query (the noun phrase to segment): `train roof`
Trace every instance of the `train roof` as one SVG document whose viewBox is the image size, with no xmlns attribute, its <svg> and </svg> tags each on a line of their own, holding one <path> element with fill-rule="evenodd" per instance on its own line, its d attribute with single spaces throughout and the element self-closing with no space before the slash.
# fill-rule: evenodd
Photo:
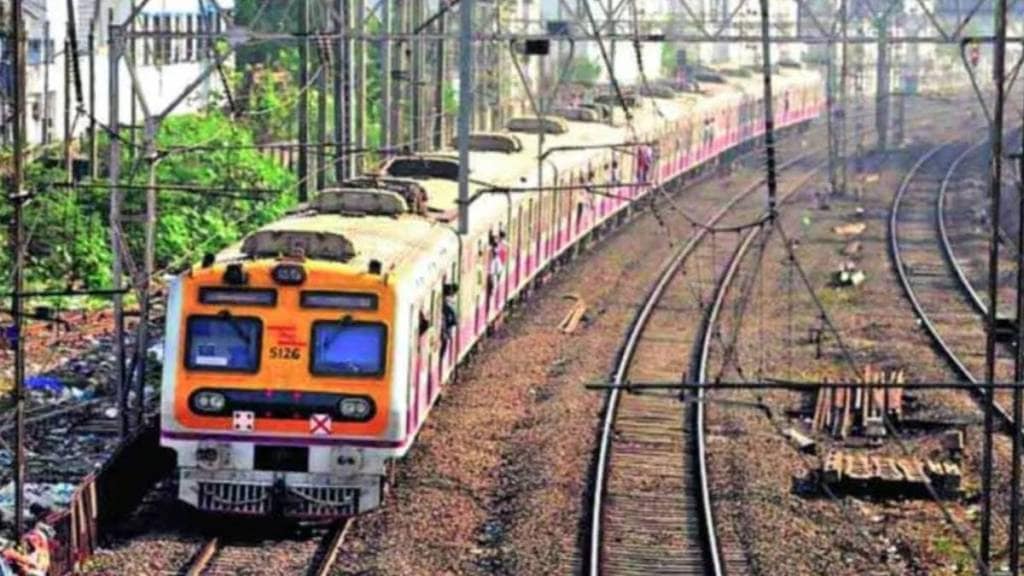
<svg viewBox="0 0 1024 576">
<path fill-rule="evenodd" d="M 445 237 L 454 242 L 454 234 L 450 227 L 413 214 L 406 214 L 396 217 L 371 216 L 367 217 L 355 217 L 339 214 L 296 214 L 276 221 L 261 228 L 258 232 L 306 233 L 341 236 L 350 243 L 354 250 L 354 255 L 340 263 L 357 273 L 368 271 L 370 260 L 382 262 L 384 273 L 399 271 L 416 263 L 415 258 L 428 250 L 435 250 Z M 243 250 L 244 242 L 239 242 L 227 248 L 217 255 L 217 262 L 232 262 L 250 259 L 250 255 Z"/>
<path fill-rule="evenodd" d="M 401 270 L 458 241 L 455 232 L 458 203 L 458 183 L 449 177 L 410 178 L 427 191 L 426 214 L 375 215 L 322 214 L 306 212 L 291 215 L 263 227 L 260 231 L 287 231 L 342 235 L 350 242 L 355 255 L 344 264 L 363 272 L 371 260 L 381 261 L 384 271 Z M 609 158 L 608 152 L 600 152 L 599 148 L 636 143 L 637 135 L 656 135 L 684 117 L 712 112 L 735 97 L 760 95 L 761 77 L 727 79 L 726 84 L 706 84 L 700 94 L 686 93 L 671 99 L 639 97 L 641 105 L 630 110 L 633 115 L 632 127 L 625 122 L 621 108 L 616 109 L 613 123 L 566 121 L 568 129 L 564 134 L 545 134 L 543 138 L 545 183 L 551 183 L 556 171 L 561 175 Z M 534 194 L 517 192 L 538 187 L 538 154 L 540 142 L 537 134 L 514 133 L 522 144 L 522 150 L 516 152 L 474 151 L 470 153 L 471 204 L 470 219 L 471 233 L 482 231 L 503 220 L 507 212 Z M 804 70 L 782 69 L 772 77 L 778 91 L 799 85 L 806 86 L 819 79 L 818 74 Z M 249 257 L 238 243 L 219 253 L 218 261 L 240 260 Z M 422 157 L 457 164 L 456 151 L 447 149 Z M 488 187 L 496 188 L 495 193 L 486 193 Z"/>
</svg>

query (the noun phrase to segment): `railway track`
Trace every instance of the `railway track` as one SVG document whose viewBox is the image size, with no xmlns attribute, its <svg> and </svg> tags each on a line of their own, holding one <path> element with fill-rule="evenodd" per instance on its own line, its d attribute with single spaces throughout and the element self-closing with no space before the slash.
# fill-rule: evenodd
<svg viewBox="0 0 1024 576">
<path fill-rule="evenodd" d="M 705 434 L 705 391 L 699 391 L 695 402 L 680 403 L 678 392 L 662 390 L 630 395 L 615 387 L 608 394 L 600 435 L 590 513 L 589 574 L 742 574 L 748 571 L 742 548 L 731 533 L 716 526 L 708 481 Z M 713 336 L 727 293 L 748 250 L 766 229 L 758 227 L 725 240 L 730 257 L 713 275 L 718 275 L 716 289 L 698 332 L 688 334 L 679 321 L 687 312 L 700 313 L 693 295 L 701 290 L 691 285 L 694 274 L 681 274 L 708 235 L 708 228 L 718 225 L 737 204 L 763 185 L 763 180 L 738 193 L 707 221 L 669 260 L 645 299 L 625 339 L 612 379 L 616 386 L 632 381 L 681 381 L 688 372 L 696 383 L 707 382 Z M 819 165 L 782 196 L 781 202 L 789 201 L 824 164 Z M 779 168 L 787 170 L 810 155 L 806 154 Z"/>
<path fill-rule="evenodd" d="M 591 507 L 590 574 L 745 574 L 746 562 L 739 544 L 732 537 L 720 538 L 714 519 L 707 477 L 703 393 L 696 403 L 679 403 L 679 393 L 662 390 L 629 395 L 616 388 L 609 392 L 601 431 Z M 709 253 L 698 253 L 713 228 L 764 184 L 760 180 L 732 198 L 669 259 L 646 298 L 627 335 L 612 380 L 617 386 L 630 381 L 681 381 L 688 372 L 704 379 L 713 328 L 726 293 L 743 257 L 756 235 L 755 228 L 743 235 L 730 234 L 724 239 L 714 238 Z M 693 322 L 680 326 L 680 316 L 704 314 L 703 280 L 714 282 L 718 282 L 711 299 L 711 309 L 696 332 L 689 329 Z M 790 199 L 825 165 L 819 162 L 793 185 L 782 199 Z M 786 163 L 780 169 L 789 169 L 806 163 L 810 152 Z M 720 263 L 718 253 L 732 254 Z M 684 266 L 694 272 L 680 275 Z"/>
<path fill-rule="evenodd" d="M 889 232 L 890 252 L 900 283 L 918 318 L 929 334 L 939 352 L 957 375 L 972 384 L 979 385 L 984 359 L 985 326 L 983 320 L 987 308 L 953 250 L 945 215 L 947 191 L 958 168 L 975 147 L 961 141 L 944 143 L 929 150 L 908 171 L 896 192 L 890 210 Z M 1007 409 L 997 401 L 995 407 L 996 417 L 1006 426 L 1012 425 L 1012 419 Z M 977 397 L 984 400 L 986 393 L 980 386 L 974 389 Z"/>
<path fill-rule="evenodd" d="M 331 571 L 347 535 L 354 523 L 354 519 L 347 519 L 331 527 L 322 538 L 287 542 L 287 547 L 278 542 L 271 546 L 260 540 L 232 540 L 219 536 L 210 537 L 198 549 L 179 573 L 184 576 L 240 576 L 250 574 L 281 573 L 293 574 L 297 576 L 327 576 Z M 282 567 L 282 561 L 289 565 Z"/>
<path fill-rule="evenodd" d="M 962 168 L 968 161 L 988 160 L 985 154 L 987 141 L 983 141 L 973 146 L 954 162 L 943 181 L 936 201 L 939 214 L 939 229 L 943 252 L 954 272 L 961 289 L 968 299 L 980 322 L 984 323 L 988 313 L 988 297 L 987 257 L 990 238 L 990 220 L 986 220 L 982 235 L 972 230 L 957 233 L 955 242 L 951 234 L 952 224 L 962 224 L 963 218 L 952 218 L 946 213 L 955 200 L 971 202 L 981 200 L 988 206 L 987 190 L 983 199 L 961 199 L 950 194 L 950 190 L 961 188 L 955 175 L 962 175 L 967 171 Z M 997 314 L 1001 317 L 1013 318 L 1016 308 L 1016 286 L 1011 276 L 1003 276 L 998 284 L 1000 310 Z M 1001 240 L 1000 255 L 1000 268 L 1003 272 L 1016 270 L 1016 237 L 1007 234 L 1000 220 L 998 232 Z M 1012 410 L 1011 390 L 996 390 L 995 395 L 997 413 L 1006 425 L 1012 424 L 1012 418 L 1007 416 Z M 986 161 L 980 166 L 971 166 L 970 174 L 977 173 L 986 176 L 988 165 Z M 977 260 L 969 257 L 976 249 L 985 256 L 985 265 L 977 266 Z M 1004 186 L 1015 186 L 1008 174 L 1004 173 Z M 1004 350 L 1009 357 L 1013 354 L 1013 347 L 1005 346 Z M 1008 172 L 1016 170 L 1016 164 Z M 1011 204 L 1011 210 L 1016 207 Z"/>
</svg>

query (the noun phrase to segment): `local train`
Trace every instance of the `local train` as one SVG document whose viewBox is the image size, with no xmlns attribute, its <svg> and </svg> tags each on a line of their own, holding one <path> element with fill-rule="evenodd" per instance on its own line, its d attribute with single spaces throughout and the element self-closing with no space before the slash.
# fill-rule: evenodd
<svg viewBox="0 0 1024 576">
<path fill-rule="evenodd" d="M 168 292 L 161 406 L 161 445 L 176 451 L 180 499 L 205 512 L 321 519 L 360 514 L 380 506 L 389 464 L 408 452 L 453 371 L 507 307 L 551 264 L 653 190 L 755 142 L 763 132 L 761 78 L 723 75 L 694 93 L 635 92 L 626 98 L 633 119 L 627 123 L 621 110 L 612 111 L 613 123 L 600 120 L 611 108 L 599 105 L 565 107 L 558 117 L 512 119 L 504 132 L 471 136 L 468 233 L 458 233 L 458 158 L 452 151 L 389 158 L 376 170 L 328 191 L 214 256 L 210 255 L 171 281 Z M 817 117 L 823 109 L 822 81 L 816 71 L 781 67 L 773 76 L 777 128 L 794 129 Z"/>
</svg>

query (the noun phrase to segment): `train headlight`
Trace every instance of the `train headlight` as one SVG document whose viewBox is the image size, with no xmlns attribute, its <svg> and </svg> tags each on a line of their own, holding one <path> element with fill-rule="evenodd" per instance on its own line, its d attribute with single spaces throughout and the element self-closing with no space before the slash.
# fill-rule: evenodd
<svg viewBox="0 0 1024 576">
<path fill-rule="evenodd" d="M 231 458 L 231 449 L 228 444 L 200 442 L 196 448 L 195 455 L 196 465 L 200 468 L 210 470 L 229 466 Z"/>
<path fill-rule="evenodd" d="M 339 472 L 345 474 L 351 474 L 358 473 L 362 467 L 364 459 L 362 449 L 350 447 L 340 447 L 333 450 L 335 469 Z"/>
<path fill-rule="evenodd" d="M 367 420 L 371 415 L 373 408 L 371 401 L 365 398 L 344 398 L 339 402 L 338 409 L 342 418 L 352 420 Z"/>
<path fill-rule="evenodd" d="M 222 412 L 226 406 L 226 399 L 224 395 L 218 392 L 208 391 L 200 391 L 195 394 L 192 399 L 192 405 L 194 410 L 201 413 L 214 414 Z"/>
</svg>

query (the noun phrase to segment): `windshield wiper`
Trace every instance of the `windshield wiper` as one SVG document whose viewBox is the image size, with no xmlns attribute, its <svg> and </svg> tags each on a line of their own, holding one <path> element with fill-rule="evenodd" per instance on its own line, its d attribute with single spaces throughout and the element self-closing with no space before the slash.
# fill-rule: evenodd
<svg viewBox="0 0 1024 576">
<path fill-rule="evenodd" d="M 343 330 L 339 330 L 331 335 L 324 344 L 324 348 L 329 348 L 344 332 Z M 346 327 L 354 323 L 353 319 L 351 315 L 346 314 L 340 319 L 340 323 L 342 327 Z"/>
<path fill-rule="evenodd" d="M 228 321 L 229 324 L 241 340 L 248 346 L 252 346 L 252 338 L 233 315 L 226 309 L 219 311 L 218 316 Z"/>
</svg>

